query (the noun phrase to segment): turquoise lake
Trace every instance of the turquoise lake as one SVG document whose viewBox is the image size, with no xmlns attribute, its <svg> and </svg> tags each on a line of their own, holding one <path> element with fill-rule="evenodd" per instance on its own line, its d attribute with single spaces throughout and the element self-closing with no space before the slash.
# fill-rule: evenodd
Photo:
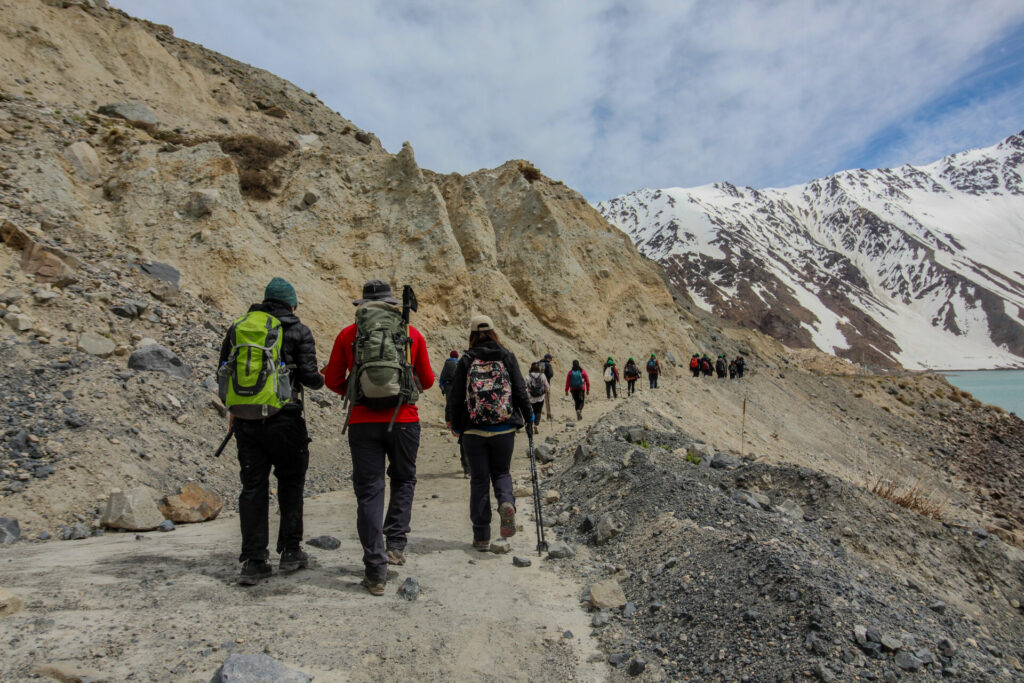
<svg viewBox="0 0 1024 683">
<path fill-rule="evenodd" d="M 942 373 L 948 381 L 964 391 L 970 392 L 973 396 L 982 402 L 998 406 L 1019 416 L 1024 416 L 1024 370 L 981 370 L 949 373 Z"/>
</svg>

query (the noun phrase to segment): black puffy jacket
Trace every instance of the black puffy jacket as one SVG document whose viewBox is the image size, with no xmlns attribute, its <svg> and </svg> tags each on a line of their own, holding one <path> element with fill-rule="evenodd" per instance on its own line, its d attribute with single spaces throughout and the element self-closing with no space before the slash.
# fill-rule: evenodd
<svg viewBox="0 0 1024 683">
<path fill-rule="evenodd" d="M 252 305 L 248 312 L 258 311 L 268 313 L 280 321 L 284 330 L 281 354 L 283 362 L 290 367 L 290 376 L 293 400 L 284 410 L 301 410 L 302 406 L 298 389 L 303 386 L 318 390 L 324 383 L 323 375 L 319 372 L 314 339 L 309 328 L 300 322 L 298 318 L 287 304 L 274 300 L 267 300 L 259 304 Z M 226 334 L 222 344 L 218 365 L 227 361 L 231 350 L 231 341 Z"/>
<path fill-rule="evenodd" d="M 513 413 L 509 424 L 518 429 L 528 421 L 532 422 L 533 410 L 518 362 L 512 352 L 491 341 L 478 344 L 466 351 L 460 359 L 450 386 L 446 394 L 447 400 L 445 412 L 446 419 L 455 431 L 461 433 L 472 426 L 469 422 L 469 413 L 466 403 L 466 387 L 468 372 L 473 360 L 477 359 L 489 361 L 502 360 L 508 372 L 511 385 Z"/>
</svg>

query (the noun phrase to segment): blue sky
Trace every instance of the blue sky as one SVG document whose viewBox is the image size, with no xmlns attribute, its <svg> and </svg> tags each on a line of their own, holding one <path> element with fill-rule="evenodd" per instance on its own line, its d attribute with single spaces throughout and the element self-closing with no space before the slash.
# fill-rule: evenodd
<svg viewBox="0 0 1024 683">
<path fill-rule="evenodd" d="M 828 0 L 635 0 L 519 1 L 514 3 L 399 0 L 368 2 L 237 0 L 112 0 L 130 14 L 173 26 L 177 35 L 275 73 L 320 96 L 332 108 L 378 136 L 392 152 L 408 139 L 421 166 L 440 172 L 468 172 L 523 157 L 596 202 L 641 187 L 694 186 L 723 180 L 758 187 L 790 185 L 848 168 L 924 163 L 963 149 L 989 145 L 1024 128 L 1024 3 L 1017 0 L 946 0 L 879 2 Z"/>
</svg>

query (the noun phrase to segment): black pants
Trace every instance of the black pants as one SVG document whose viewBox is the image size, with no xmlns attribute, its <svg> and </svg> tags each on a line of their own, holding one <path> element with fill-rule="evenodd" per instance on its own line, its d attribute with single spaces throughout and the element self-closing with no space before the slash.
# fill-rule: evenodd
<svg viewBox="0 0 1024 683">
<path fill-rule="evenodd" d="M 460 460 L 464 475 L 469 475 L 471 471 L 469 461 L 465 449 L 462 438 L 461 436 L 458 441 L 459 448 L 460 452 Z"/>
<path fill-rule="evenodd" d="M 613 396 L 617 398 L 617 381 L 605 381 L 606 389 L 606 398 L 612 398 Z"/>
<path fill-rule="evenodd" d="M 698 378 L 700 374 L 700 370 L 699 367 L 697 368 L 691 368 L 691 371 L 694 378 Z"/>
<path fill-rule="evenodd" d="M 533 410 L 534 419 L 534 423 L 541 423 L 542 413 L 545 401 L 541 400 L 541 401 L 530 403 Z"/>
<path fill-rule="evenodd" d="M 266 420 L 234 420 L 242 489 L 239 498 L 239 512 L 242 541 L 240 561 L 251 559 L 264 560 L 268 559 L 269 525 L 269 478 L 272 467 L 278 482 L 278 499 L 280 510 L 280 522 L 276 548 L 277 552 L 300 549 L 303 533 L 303 489 L 309 458 L 307 428 L 300 412 L 284 411 Z"/>
<path fill-rule="evenodd" d="M 348 432 L 353 469 L 352 475 L 357 504 L 357 530 L 363 550 L 363 559 L 366 575 L 377 582 L 386 579 L 387 567 L 386 549 L 404 550 L 407 542 L 416 481 L 416 460 L 420 438 L 420 423 L 396 423 L 390 433 L 386 423 L 350 424 Z M 385 473 L 390 479 L 390 499 L 385 516 L 384 503 Z M 389 462 L 385 471 L 385 458 Z"/>
<path fill-rule="evenodd" d="M 653 389 L 657 388 L 658 380 L 658 373 L 649 373 L 649 388 Z"/>
<path fill-rule="evenodd" d="M 490 488 L 493 487 L 498 508 L 505 502 L 515 505 L 511 476 L 509 472 L 514 446 L 514 431 L 509 433 L 486 437 L 470 434 L 463 434 L 463 440 L 471 470 L 470 493 L 470 517 L 475 541 L 489 540 L 491 519 Z"/>
<path fill-rule="evenodd" d="M 583 408 L 585 400 L 585 390 L 581 389 L 572 389 L 571 392 L 575 407 L 575 410 L 579 411 Z"/>
</svg>

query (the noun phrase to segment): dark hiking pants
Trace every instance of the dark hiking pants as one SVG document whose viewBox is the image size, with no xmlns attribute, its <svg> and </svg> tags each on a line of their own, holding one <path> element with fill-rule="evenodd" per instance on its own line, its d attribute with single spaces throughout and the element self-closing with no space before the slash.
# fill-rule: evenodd
<svg viewBox="0 0 1024 683">
<path fill-rule="evenodd" d="M 489 540 L 492 514 L 490 502 L 490 490 L 493 485 L 494 492 L 498 507 L 507 502 L 515 505 L 512 482 L 509 470 L 514 447 L 514 432 L 485 437 L 471 434 L 463 434 L 463 441 L 471 467 L 470 494 L 470 518 L 473 529 L 474 541 Z"/>
<path fill-rule="evenodd" d="M 613 396 L 617 398 L 617 381 L 606 381 L 606 398 L 612 398 Z"/>
<path fill-rule="evenodd" d="M 638 380 L 634 379 L 627 380 L 627 385 L 628 395 L 632 395 L 636 390 L 635 386 L 637 381 Z"/>
<path fill-rule="evenodd" d="M 460 460 L 464 475 L 469 475 L 471 471 L 470 468 L 469 461 L 467 457 L 464 445 L 461 436 L 458 441 L 460 452 Z"/>
<path fill-rule="evenodd" d="M 574 389 L 570 391 L 574 402 L 575 410 L 579 411 L 583 408 L 585 400 L 585 390 L 581 389 Z"/>
<path fill-rule="evenodd" d="M 533 411 L 534 418 L 534 422 L 539 424 L 541 421 L 545 401 L 539 401 L 531 404 Z M 549 419 L 550 422 L 550 416 Z"/>
<path fill-rule="evenodd" d="M 649 388 L 653 389 L 657 388 L 658 380 L 658 373 L 649 373 Z"/>
<path fill-rule="evenodd" d="M 242 538 L 242 548 L 239 561 L 268 559 L 269 525 L 269 479 L 272 468 L 278 482 L 278 500 L 280 511 L 280 521 L 276 548 L 277 552 L 300 549 L 303 535 L 303 489 L 309 458 L 307 428 L 301 413 L 285 411 L 265 420 L 235 420 L 234 425 L 240 468 L 241 491 L 239 497 L 239 515 Z"/>
<path fill-rule="evenodd" d="M 395 423 L 390 433 L 386 423 L 370 423 L 350 424 L 348 432 L 353 469 L 352 476 L 357 505 L 357 530 L 363 550 L 363 559 L 366 575 L 374 580 L 384 581 L 387 571 L 386 549 L 404 550 L 409 530 L 416 480 L 416 460 L 420 438 L 420 423 Z M 385 473 L 390 479 L 390 498 L 385 515 L 384 505 Z"/>
<path fill-rule="evenodd" d="M 700 374 L 700 370 L 699 367 L 697 368 L 691 368 L 691 371 L 694 378 L 698 378 Z"/>
</svg>

